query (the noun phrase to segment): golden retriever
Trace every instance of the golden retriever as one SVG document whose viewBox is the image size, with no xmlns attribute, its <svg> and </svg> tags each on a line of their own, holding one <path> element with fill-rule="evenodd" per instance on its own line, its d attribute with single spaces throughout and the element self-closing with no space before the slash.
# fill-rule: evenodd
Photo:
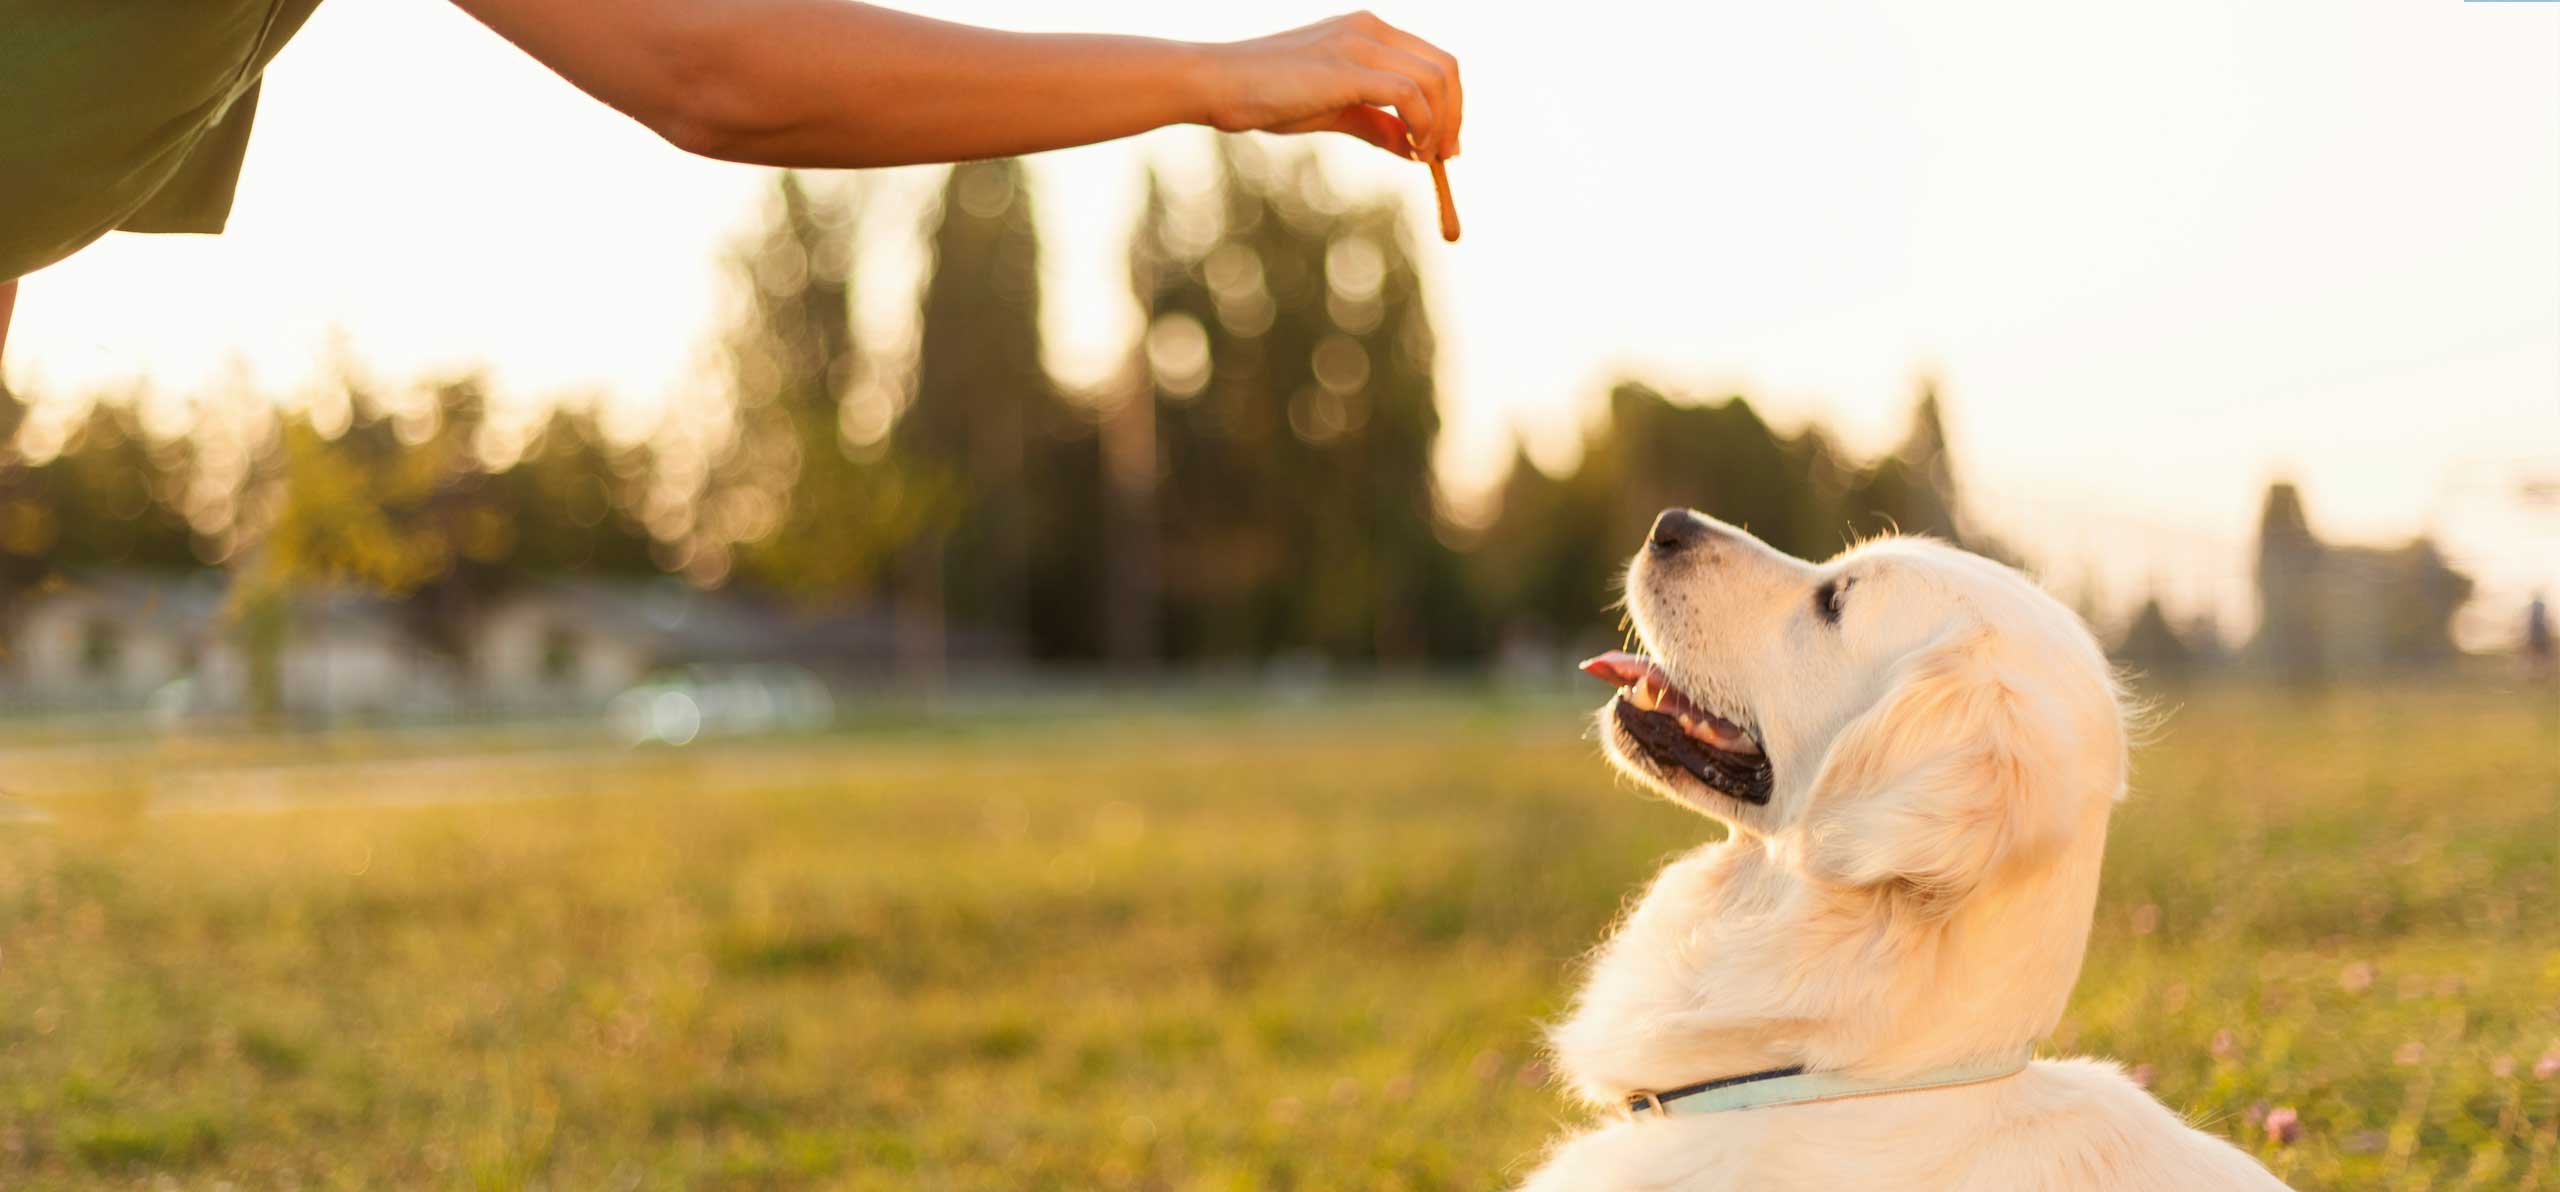
<svg viewBox="0 0 2560 1192">
<path fill-rule="evenodd" d="M 1779 553 L 1741 530 L 1684 509 L 1663 512 L 1626 575 L 1627 608 L 1649 654 L 1605 654 L 1585 667 L 1622 687 L 1597 717 L 1608 757 L 1636 781 L 1730 826 L 1730 837 L 1671 862 L 1597 953 L 1572 1011 L 1551 1033 L 1559 1070 L 1579 1096 L 1622 1117 L 1556 1145 L 1525 1189 L 1940 1189 L 2200 1192 L 2284 1187 L 2247 1154 L 2185 1123 L 2104 1060 L 2026 1058 L 2066 1008 L 2088 937 L 2109 813 L 2125 788 L 2128 744 L 2121 699 L 2102 651 L 2077 616 L 2008 567 L 1931 540 L 1885 538 L 1816 566 Z"/>
</svg>

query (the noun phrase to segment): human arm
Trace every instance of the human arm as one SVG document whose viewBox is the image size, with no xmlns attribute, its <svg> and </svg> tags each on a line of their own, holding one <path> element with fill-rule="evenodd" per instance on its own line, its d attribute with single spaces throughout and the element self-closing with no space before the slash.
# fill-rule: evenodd
<svg viewBox="0 0 2560 1192">
<path fill-rule="evenodd" d="M 1464 103 L 1454 57 L 1366 12 L 1248 41 L 1212 45 L 1110 35 L 1014 33 L 982 29 L 842 0 L 454 0 L 457 5 L 589 94 L 631 116 L 682 149 L 712 157 L 767 165 L 848 168 L 1006 156 L 1108 140 L 1171 124 L 1198 123 L 1232 131 L 1344 131 L 1405 157 L 1407 129 L 1424 158 L 1456 153 Z"/>
</svg>

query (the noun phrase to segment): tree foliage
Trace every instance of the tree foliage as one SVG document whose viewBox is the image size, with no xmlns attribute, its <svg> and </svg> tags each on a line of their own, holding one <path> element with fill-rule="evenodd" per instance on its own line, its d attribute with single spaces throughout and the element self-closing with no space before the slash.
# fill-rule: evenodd
<svg viewBox="0 0 2560 1192">
<path fill-rule="evenodd" d="M 27 410 L 18 398 L 0 389 L 0 427 L 12 433 L 0 439 L 0 590 L 22 589 L 68 570 L 103 567 L 169 569 L 199 566 L 179 500 L 189 465 L 184 443 L 154 440 L 145 430 L 132 399 L 93 398 L 58 442 L 47 444 L 39 457 L 30 458 L 20 430 L 27 424 Z"/>
<path fill-rule="evenodd" d="M 1173 199 L 1155 179 L 1133 249 L 1132 276 L 1149 323 L 1144 346 L 1156 430 L 1166 653 L 1173 657 L 1262 657 L 1298 649 L 1344 658 L 1414 660 L 1467 653 L 1477 646 L 1476 617 L 1455 557 L 1436 533 L 1430 457 L 1438 426 L 1434 336 L 1404 212 L 1393 203 L 1346 204 L 1330 191 L 1310 157 L 1266 158 L 1232 142 L 1222 143 L 1214 188 L 1205 196 Z M 1189 234 L 1187 224 L 1214 228 L 1206 237 Z"/>
<path fill-rule="evenodd" d="M 637 442 L 607 433 L 602 400 L 558 402 L 535 416 L 502 407 L 479 377 L 386 388 L 345 363 L 327 393 L 290 403 L 252 392 L 195 399 L 195 432 L 167 430 L 130 396 L 48 408 L 0 390 L 0 600 L 81 568 L 230 567 L 243 630 L 271 656 L 304 593 L 351 589 L 399 599 L 422 640 L 459 651 L 476 615 L 514 585 L 555 575 L 680 575 L 702 588 L 741 584 L 821 609 L 891 609 L 916 672 L 938 675 L 964 642 L 1002 657 L 1078 663 L 1327 660 L 1398 665 L 1481 658 L 1499 642 L 1611 645 L 1619 570 L 1659 508 L 1698 507 L 1809 559 L 1879 532 L 1927 533 L 2000 557 L 2007 553 L 1966 516 L 1938 393 L 1924 386 L 1897 446 L 1875 460 L 1853 459 L 1819 426 L 1782 430 L 1740 395 L 1705 401 L 1628 378 L 1610 389 L 1568 472 L 1548 473 L 1517 454 L 1490 524 L 1463 530 L 1448 523 L 1431 466 L 1440 423 L 1435 330 L 1409 213 L 1392 200 L 1348 201 L 1328 185 L 1314 158 L 1227 139 L 1196 194 L 1151 175 L 1128 266 L 1143 325 L 1124 375 L 1093 393 L 1066 393 L 1043 365 L 1040 231 L 1025 166 L 1007 159 L 952 168 L 916 229 L 930 250 L 913 342 L 866 343 L 856 303 L 864 231 L 886 236 L 862 181 L 780 173 L 761 219 L 730 251 L 734 312 L 719 334 L 717 377 Z M 2423 538 L 2389 550 L 2330 546 L 2312 532 L 2300 492 L 2282 483 L 2268 491 L 2257 563 L 2263 623 L 2248 657 L 2298 679 L 2358 666 L 2427 666 L 2452 654 L 2448 622 L 2470 587 Z M 2119 652 L 2162 671 L 2198 658 L 2156 603 L 2146 606 Z"/>
<path fill-rule="evenodd" d="M 703 559 L 696 573 L 725 576 L 733 550 L 746 579 L 814 607 L 838 607 L 870 597 L 895 552 L 941 515 L 950 488 L 886 452 L 858 450 L 875 442 L 886 425 L 885 410 L 864 425 L 865 360 L 854 319 L 864 189 L 857 181 L 779 174 L 765 221 L 731 253 L 731 271 L 744 307 L 722 340 L 734 433 L 699 494 L 673 494 L 663 525 L 687 544 L 680 557 Z"/>
<path fill-rule="evenodd" d="M 1477 553 L 1478 581 L 1512 637 L 1593 646 L 1615 636 L 1615 615 L 1606 609 L 1625 561 L 1658 510 L 1675 506 L 1699 509 L 1749 530 L 1779 550 L 1806 558 L 1825 558 L 1858 539 L 1888 532 L 1928 533 L 1981 550 L 1986 544 L 1965 533 L 1958 518 L 1954 468 L 1933 391 L 1924 391 L 1904 441 L 1894 453 L 1862 466 L 1844 458 L 1817 426 L 1790 436 L 1770 426 L 1743 396 L 1706 404 L 1677 398 L 1631 380 L 1611 389 L 1603 422 L 1586 436 L 1577 468 L 1563 476 L 1548 475 L 1520 456 L 1501 495 L 1501 510 Z"/>
<path fill-rule="evenodd" d="M 923 292 L 921 336 L 911 396 L 889 434 L 889 455 L 942 495 L 902 553 L 898 577 L 901 599 L 923 632 L 939 638 L 945 626 L 963 624 L 1018 643 L 1034 657 L 1090 657 L 1100 648 L 1095 591 L 1099 576 L 1101 479 L 1097 426 L 1091 411 L 1068 403 L 1041 361 L 1039 243 L 1032 195 L 1018 159 L 964 163 L 950 171 L 930 219 L 931 270 Z"/>
</svg>

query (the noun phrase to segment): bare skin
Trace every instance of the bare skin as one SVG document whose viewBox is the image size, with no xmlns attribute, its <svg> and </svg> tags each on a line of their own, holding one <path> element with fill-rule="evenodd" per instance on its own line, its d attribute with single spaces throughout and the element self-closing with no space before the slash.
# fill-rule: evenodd
<svg viewBox="0 0 2560 1192">
<path fill-rule="evenodd" d="M 1403 157 L 1436 160 L 1457 153 L 1464 102 L 1455 58 L 1363 11 L 1247 42 L 1204 44 L 1108 35 L 1011 33 L 977 28 L 841 0 L 454 0 L 457 5 L 589 94 L 638 120 L 680 148 L 709 157 L 781 167 L 858 168 L 995 157 L 1087 144 L 1186 122 L 1232 131 L 1346 132 Z"/>
</svg>

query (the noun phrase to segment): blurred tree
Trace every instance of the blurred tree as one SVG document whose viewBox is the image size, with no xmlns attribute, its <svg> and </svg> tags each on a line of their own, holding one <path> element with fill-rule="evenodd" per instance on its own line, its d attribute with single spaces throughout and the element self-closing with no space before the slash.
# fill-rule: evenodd
<svg viewBox="0 0 2560 1192">
<path fill-rule="evenodd" d="M 1166 648 L 1171 656 L 1264 658 L 1293 648 L 1340 658 L 1416 661 L 1475 652 L 1483 639 L 1457 557 L 1439 538 L 1429 456 L 1438 428 L 1434 340 L 1404 212 L 1397 204 L 1347 205 L 1331 192 L 1312 157 L 1266 158 L 1244 143 L 1220 142 L 1215 186 L 1204 196 L 1172 201 L 1155 182 L 1133 248 L 1132 278 L 1149 320 L 1144 349 L 1153 401 L 1149 426 L 1162 479 L 1153 493 Z"/>
<path fill-rule="evenodd" d="M 483 377 L 467 376 L 435 386 L 431 394 L 432 428 L 406 442 L 410 451 L 435 467 L 434 490 L 420 509 L 424 532 L 442 543 L 434 553 L 444 563 L 411 589 L 375 587 L 383 595 L 408 595 L 407 620 L 422 640 L 449 653 L 460 654 L 480 612 L 498 595 L 528 581 L 569 575 L 638 577 L 657 574 L 649 537 L 637 514 L 645 493 L 648 456 L 638 445 L 616 444 L 603 433 L 591 404 L 556 404 L 531 428 L 493 426 L 487 414 L 488 390 Z"/>
<path fill-rule="evenodd" d="M 1612 580 L 1656 509 L 1692 505 L 1747 527 L 1783 551 L 1820 559 L 1854 536 L 1900 528 L 1996 550 L 1964 529 L 1938 393 L 1925 386 L 1899 447 L 1862 467 L 1817 427 L 1782 434 L 1740 396 L 1701 405 L 1629 380 L 1616 386 L 1569 474 L 1514 463 L 1497 521 L 1465 560 L 1446 541 L 1430 464 L 1438 427 L 1434 335 L 1405 213 L 1393 203 L 1346 203 L 1307 155 L 1267 157 L 1248 142 L 1221 141 L 1210 188 L 1176 196 L 1152 175 L 1131 255 L 1131 282 L 1148 322 L 1128 372 L 1088 402 L 1060 393 L 1040 360 L 1039 235 L 1020 162 L 973 162 L 950 171 L 926 229 L 932 251 L 911 375 L 862 350 L 853 315 L 861 183 L 784 173 L 766 219 L 732 254 L 742 302 L 723 340 L 726 386 L 710 417 L 670 417 L 646 447 L 614 443 L 589 407 L 567 404 L 534 421 L 494 416 L 476 377 L 397 399 L 350 378 L 327 400 L 231 437 L 264 445 L 246 483 L 218 493 L 181 443 L 152 443 L 128 404 L 100 403 L 38 458 L 0 467 L 0 582 L 28 582 L 62 562 L 230 559 L 252 634 L 280 643 L 291 593 L 343 585 L 410 599 L 421 632 L 451 647 L 488 595 L 525 575 L 676 570 L 705 587 L 738 578 L 822 606 L 895 596 L 926 674 L 945 664 L 945 625 L 980 630 L 1038 659 L 1269 658 L 1295 652 L 1393 662 L 1481 656 L 1495 624 L 1561 644 L 1609 638 Z M 2389 626 L 2363 635 L 2377 656 L 2417 660 L 2449 649 L 2441 623 L 2468 587 L 2423 544 L 2351 556 L 2360 573 L 2396 576 L 2373 602 Z M 2296 601 L 2294 574 L 2326 565 L 2288 487 L 2291 532 L 2272 493 L 2265 575 L 2288 627 L 2338 616 Z M 26 441 L 24 406 L 0 393 L 0 428 Z"/>
<path fill-rule="evenodd" d="M 1161 589 L 1158 649 L 1175 658 L 1255 656 L 1269 616 L 1260 599 L 1281 567 L 1280 509 L 1270 508 L 1276 469 L 1257 448 L 1271 437 L 1268 387 L 1255 385 L 1263 355 L 1248 351 L 1273 317 L 1249 249 L 1237 246 L 1221 267 L 1236 325 L 1255 334 L 1245 336 L 1223 323 L 1205 263 L 1212 250 L 1262 216 L 1262 207 L 1233 198 L 1232 161 L 1221 157 L 1219 184 L 1208 196 L 1169 197 L 1153 174 L 1141 226 L 1133 239 L 1132 278 L 1147 323 L 1142 342 L 1151 419 L 1154 543 L 1149 551 Z"/>
<path fill-rule="evenodd" d="M 1159 426 L 1162 391 L 1154 360 L 1164 350 L 1197 351 L 1196 369 L 1181 379 L 1206 381 L 1206 335 L 1189 335 L 1205 326 L 1196 310 L 1187 312 L 1179 329 L 1160 324 L 1183 339 L 1180 345 L 1159 344 L 1157 322 L 1143 326 L 1129 358 L 1105 395 L 1100 431 L 1105 468 L 1102 598 L 1104 658 L 1123 669 L 1151 667 L 1164 647 L 1162 497 L 1164 462 Z M 1155 320 L 1175 302 L 1200 299 L 1200 293 L 1185 284 L 1194 252 L 1177 235 L 1174 209 L 1158 172 L 1148 169 L 1142 213 L 1131 244 L 1130 285 L 1142 308 Z"/>
<path fill-rule="evenodd" d="M 1442 538 L 1440 499 L 1433 477 L 1433 453 L 1441 423 L 1436 374 L 1437 346 L 1406 210 L 1400 203 L 1379 201 L 1353 209 L 1327 239 L 1322 304 L 1337 331 L 1316 347 L 1313 362 L 1319 389 L 1307 395 L 1314 404 L 1302 418 L 1293 410 L 1292 425 L 1311 427 L 1320 447 L 1340 403 L 1344 442 L 1337 451 L 1362 483 L 1365 508 L 1344 518 L 1346 525 L 1365 521 L 1369 531 L 1362 541 L 1374 580 L 1366 649 L 1384 661 L 1445 660 L 1482 655 L 1488 633 L 1462 560 Z M 1311 155 L 1302 164 L 1310 189 L 1323 186 Z M 1374 295 L 1368 294 L 1372 251 L 1380 256 Z M 1359 353 L 1341 351 L 1345 334 Z"/>
<path fill-rule="evenodd" d="M 99 568 L 177 569 L 201 566 L 179 501 L 188 463 L 183 441 L 155 441 L 144 429 L 137 409 L 141 394 L 94 395 L 66 431 L 50 430 L 45 442 L 30 442 L 26 408 L 14 395 L 0 397 L 0 422 L 11 434 L 0 442 L 0 585 L 17 590 L 69 571 Z"/>
<path fill-rule="evenodd" d="M 1944 430 L 1939 399 L 1933 385 L 1924 387 L 1905 440 L 1891 453 L 1854 478 L 1841 502 L 1853 532 L 1861 537 L 1890 532 L 1933 536 L 1952 543 L 1969 543 L 1959 521 L 1957 484 Z"/>
<path fill-rule="evenodd" d="M 705 488 L 661 519 L 685 537 L 674 561 L 702 581 L 726 576 L 733 551 L 747 578 L 814 608 L 838 608 L 875 597 L 888 563 L 948 499 L 880 445 L 893 412 L 881 385 L 865 386 L 865 363 L 855 327 L 855 281 L 864 190 L 860 177 L 836 178 L 781 173 L 766 221 L 733 252 L 731 265 L 746 304 L 724 339 L 733 436 L 708 473 Z"/>
<path fill-rule="evenodd" d="M 56 424 L 30 427 L 28 405 L 0 385 L 0 630 L 10 625 L 20 599 L 47 586 L 80 583 L 84 572 L 113 569 L 163 571 L 198 567 L 197 541 L 181 509 L 189 464 L 185 442 L 158 440 L 146 433 L 136 407 L 142 394 L 94 395 L 66 433 Z M 0 659 L 5 659 L 7 642 L 0 638 Z"/>
<path fill-rule="evenodd" d="M 1587 435 L 1576 472 L 1551 478 L 1518 459 L 1502 496 L 1501 514 L 1479 548 L 1478 575 L 1509 636 L 1592 649 L 1616 638 L 1616 616 L 1605 609 L 1627 557 L 1656 513 L 1673 506 L 1693 507 L 1749 530 L 1776 548 L 1807 559 L 1828 558 L 1854 537 L 1899 531 L 1932 533 L 1978 548 L 1959 533 L 1954 475 L 1934 390 L 1924 390 L 1911 430 L 1895 453 L 1861 469 L 1845 462 L 1818 425 L 1791 437 L 1775 431 L 1742 396 L 1707 405 L 1677 400 L 1641 382 L 1623 381 L 1610 391 L 1605 422 Z"/>
<path fill-rule="evenodd" d="M 283 416 L 267 456 L 253 472 L 248 502 L 263 516 L 248 532 L 249 546 L 231 557 L 230 611 L 246 657 L 250 714 L 261 722 L 279 719 L 285 706 L 283 656 L 297 598 L 342 587 L 405 596 L 452 565 L 452 544 L 435 523 L 431 506 L 444 478 L 458 465 L 450 456 L 457 436 L 447 437 L 435 451 L 412 449 L 411 436 L 433 443 L 432 430 L 403 425 L 342 359 L 336 383 L 319 401 Z"/>
<path fill-rule="evenodd" d="M 592 406 L 555 405 L 536 429 L 531 441 L 511 464 L 481 459 L 495 470 L 474 480 L 478 492 L 468 515 L 477 523 L 463 528 L 462 555 L 473 564 L 523 573 L 640 576 L 656 575 L 648 534 L 637 516 L 650 459 L 638 445 L 615 443 L 603 432 Z"/>
<path fill-rule="evenodd" d="M 2194 653 L 2168 619 L 2157 597 L 2147 599 L 2111 653 L 2119 660 L 2155 677 L 2174 677 L 2188 673 L 2195 661 Z"/>
<path fill-rule="evenodd" d="M 470 375 L 398 398 L 362 378 L 352 363 L 342 361 L 330 392 L 281 418 L 268 450 L 249 473 L 233 563 L 232 610 L 249 657 L 252 712 L 270 718 L 284 706 L 280 659 L 300 602 L 342 591 L 399 599 L 410 631 L 427 644 L 457 654 L 487 600 L 515 584 L 550 574 L 654 574 L 647 537 L 635 515 L 647 459 L 638 448 L 611 444 L 586 406 L 557 405 L 529 429 L 511 430 L 491 420 L 486 381 Z"/>
<path fill-rule="evenodd" d="M 1740 395 L 1709 405 L 1679 403 L 1641 384 L 1621 384 L 1611 393 L 1609 426 L 1594 462 L 1609 470 L 1620 498 L 1618 541 L 1632 545 L 1660 509 L 1675 506 L 1693 507 L 1748 530 L 1783 552 L 1820 557 L 1837 549 L 1843 532 L 1838 522 L 1821 515 L 1837 506 L 1836 470 L 1828 466 L 1829 450 L 1824 440 L 1791 440 L 1775 432 Z"/>
<path fill-rule="evenodd" d="M 2200 612 L 2188 621 L 2180 636 L 2190 654 L 2190 668 L 2195 671 L 2210 672 L 2227 667 L 2231 661 L 2231 653 L 2216 617 L 2211 612 Z"/>
<path fill-rule="evenodd" d="M 1500 517 L 1477 546 L 1474 559 L 1486 606 L 1499 616 L 1502 634 L 1516 645 L 1606 645 L 1617 615 L 1605 609 L 1615 598 L 1614 584 L 1642 530 L 1626 528 L 1610 479 L 1589 459 L 1587 447 L 1584 465 L 1560 477 L 1542 471 L 1523 453 L 1517 453 L 1500 497 Z"/>
<path fill-rule="evenodd" d="M 260 575 L 281 590 L 346 585 L 389 594 L 407 594 L 451 565 L 457 544 L 435 518 L 434 501 L 456 463 L 440 451 L 411 449 L 386 414 L 366 409 L 334 436 L 322 431 L 307 414 L 288 417 L 283 424 L 279 480 L 283 498 L 260 546 Z"/>
<path fill-rule="evenodd" d="M 1101 453 L 1095 412 L 1067 403 L 1041 361 L 1038 235 L 1032 201 L 1019 160 L 968 162 L 952 168 L 931 217 L 932 268 L 924 288 L 921 337 L 911 398 L 889 432 L 890 455 L 942 495 L 902 551 L 897 578 L 908 633 L 921 648 L 912 665 L 928 674 L 939 672 L 948 624 L 961 624 L 1019 644 L 1035 658 L 1088 658 L 1099 654 L 1101 631 L 1096 598 L 1102 577 Z"/>
<path fill-rule="evenodd" d="M 1706 405 L 1681 403 L 1640 382 L 1622 382 L 1609 393 L 1606 422 L 1587 438 L 1579 468 L 1515 536 L 1508 508 L 1490 538 L 1531 565 L 1559 569 L 1547 577 L 1513 579 L 1542 593 L 1541 636 L 1588 647 L 1612 636 L 1617 614 L 1604 610 L 1626 559 L 1657 512 L 1673 506 L 1696 508 L 1749 530 L 1780 550 L 1819 557 L 1836 550 L 1844 530 L 1837 516 L 1840 478 L 1826 439 L 1812 435 L 1791 439 L 1778 435 L 1741 396 Z M 1523 495 L 1537 499 L 1542 484 L 1532 480 Z"/>
</svg>

